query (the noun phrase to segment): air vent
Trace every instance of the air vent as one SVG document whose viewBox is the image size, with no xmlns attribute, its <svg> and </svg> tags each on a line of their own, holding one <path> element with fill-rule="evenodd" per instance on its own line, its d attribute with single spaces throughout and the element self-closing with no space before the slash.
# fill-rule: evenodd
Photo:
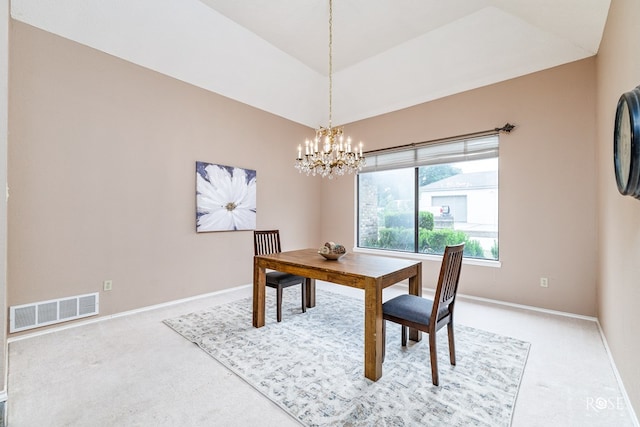
<svg viewBox="0 0 640 427">
<path fill-rule="evenodd" d="M 10 306 L 10 332 L 12 333 L 76 319 L 99 314 L 99 293 L 88 294 L 16 306 Z"/>
</svg>

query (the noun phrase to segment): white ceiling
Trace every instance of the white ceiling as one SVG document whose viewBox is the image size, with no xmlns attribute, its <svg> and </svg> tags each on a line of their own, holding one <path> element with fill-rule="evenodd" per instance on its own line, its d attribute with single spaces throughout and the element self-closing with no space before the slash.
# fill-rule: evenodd
<svg viewBox="0 0 640 427">
<path fill-rule="evenodd" d="M 392 111 L 595 55 L 598 50 L 611 0 L 333 0 L 333 124 L 338 125 Z M 328 0 L 64 0 L 11 0 L 12 18 L 151 69 L 308 126 L 326 125 L 328 118 Z"/>
</svg>

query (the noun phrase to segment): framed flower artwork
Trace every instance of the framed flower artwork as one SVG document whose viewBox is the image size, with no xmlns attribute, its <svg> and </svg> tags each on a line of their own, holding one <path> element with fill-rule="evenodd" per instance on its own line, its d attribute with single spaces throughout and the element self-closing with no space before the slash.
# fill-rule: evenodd
<svg viewBox="0 0 640 427">
<path fill-rule="evenodd" d="M 255 170 L 202 162 L 196 162 L 196 232 L 212 232 L 221 231 L 252 230 L 256 229 L 256 174 Z"/>
</svg>

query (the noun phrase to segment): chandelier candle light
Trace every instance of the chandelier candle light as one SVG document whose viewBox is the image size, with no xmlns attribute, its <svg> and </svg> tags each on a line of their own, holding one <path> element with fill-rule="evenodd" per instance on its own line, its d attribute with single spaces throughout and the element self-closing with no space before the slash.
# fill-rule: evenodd
<svg viewBox="0 0 640 427">
<path fill-rule="evenodd" d="M 304 172 L 308 175 L 319 175 L 323 177 L 328 176 L 330 180 L 335 176 L 341 176 L 346 172 L 351 173 L 358 172 L 365 164 L 365 158 L 362 151 L 362 142 L 356 147 L 352 147 L 351 138 L 344 138 L 343 127 L 332 127 L 332 0 L 329 1 L 329 128 L 321 127 L 317 128 L 315 140 L 305 140 L 304 155 L 302 145 L 298 145 L 298 153 L 295 164 L 300 173 Z"/>
</svg>

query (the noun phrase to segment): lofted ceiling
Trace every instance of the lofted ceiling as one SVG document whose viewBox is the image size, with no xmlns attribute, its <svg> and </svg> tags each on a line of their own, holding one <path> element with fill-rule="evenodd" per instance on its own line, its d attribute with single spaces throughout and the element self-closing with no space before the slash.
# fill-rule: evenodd
<svg viewBox="0 0 640 427">
<path fill-rule="evenodd" d="M 333 124 L 338 125 L 385 113 L 592 56 L 597 53 L 611 0 L 333 0 Z M 47 0 L 11 0 L 11 16 L 15 19 L 161 73 L 311 127 L 327 124 L 328 116 L 328 0 L 67 0 L 63 2 Z"/>
</svg>

